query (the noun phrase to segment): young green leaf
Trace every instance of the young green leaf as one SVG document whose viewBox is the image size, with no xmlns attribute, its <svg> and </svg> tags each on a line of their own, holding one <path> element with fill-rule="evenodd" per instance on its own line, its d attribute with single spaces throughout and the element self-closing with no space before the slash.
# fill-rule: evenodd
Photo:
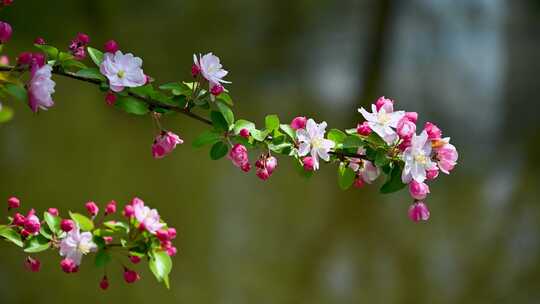
<svg viewBox="0 0 540 304">
<path fill-rule="evenodd" d="M 351 148 L 356 148 L 361 147 L 365 144 L 364 143 L 361 138 L 355 135 L 350 135 L 352 136 L 347 136 L 343 142 L 343 147 L 344 149 Z"/>
<path fill-rule="evenodd" d="M 347 137 L 347 135 L 343 132 L 341 130 L 335 129 L 331 129 L 328 133 L 327 138 L 330 140 L 334 141 L 336 145 L 342 143 Z"/>
<path fill-rule="evenodd" d="M 26 89 L 24 87 L 14 84 L 10 83 L 6 83 L 4 86 L 5 91 L 10 95 L 19 100 L 26 103 L 28 97 Z"/>
<path fill-rule="evenodd" d="M 354 182 L 356 175 L 356 173 L 350 168 L 343 163 L 341 163 L 338 169 L 338 181 L 339 187 L 343 190 L 347 190 Z"/>
<path fill-rule="evenodd" d="M 47 54 L 48 59 L 56 60 L 58 56 L 59 52 L 57 48 L 53 47 L 54 46 L 46 45 L 34 44 L 35 47 L 41 50 Z"/>
<path fill-rule="evenodd" d="M 217 101 L 216 103 L 219 110 L 225 119 L 229 126 L 233 125 L 234 123 L 234 115 L 230 107 L 224 103 Z"/>
<path fill-rule="evenodd" d="M 92 220 L 82 214 L 69 212 L 70 217 L 76 222 L 81 230 L 85 231 L 89 231 L 93 230 L 94 226 L 94 224 Z"/>
<path fill-rule="evenodd" d="M 228 105 L 232 107 L 234 104 L 232 100 L 232 99 L 228 93 L 224 92 L 222 93 L 216 97 L 216 99 L 223 102 Z"/>
<path fill-rule="evenodd" d="M 234 124 L 234 134 L 238 135 L 242 129 L 246 129 L 251 133 L 256 129 L 255 124 L 252 122 L 246 120 L 240 119 L 241 120 L 237 120 Z"/>
<path fill-rule="evenodd" d="M 279 129 L 280 125 L 280 123 L 279 119 L 277 115 L 267 115 L 265 118 L 265 126 L 267 130 L 271 131 Z"/>
<path fill-rule="evenodd" d="M 68 69 L 73 68 L 84 69 L 88 68 L 85 64 L 80 61 L 72 59 L 70 59 L 61 62 L 62 67 L 67 70 Z"/>
<path fill-rule="evenodd" d="M 127 223 L 120 221 L 106 221 L 108 222 L 104 222 L 103 225 L 104 226 L 108 228 L 114 232 L 122 232 L 126 233 L 129 232 L 129 226 Z"/>
<path fill-rule="evenodd" d="M 169 283 L 168 276 L 172 269 L 172 261 L 169 255 L 165 251 L 159 250 L 160 251 L 154 250 L 150 256 L 149 267 L 152 272 L 156 278 L 159 282 L 163 282 L 169 289 Z"/>
<path fill-rule="evenodd" d="M 401 178 L 402 168 L 401 166 L 394 163 L 394 165 L 391 170 L 390 175 L 389 174 L 386 181 L 380 189 L 380 192 L 385 194 L 395 192 L 400 190 L 406 186 L 407 185 L 403 183 Z"/>
<path fill-rule="evenodd" d="M 212 144 L 215 143 L 221 139 L 221 135 L 211 130 L 209 130 L 202 133 L 195 139 L 193 143 L 193 147 L 198 148 L 208 144 Z"/>
<path fill-rule="evenodd" d="M 148 105 L 141 101 L 133 97 L 129 96 L 120 96 L 115 103 L 115 107 L 116 107 L 128 113 L 138 115 L 143 115 L 148 113 L 149 112 Z"/>
<path fill-rule="evenodd" d="M 377 167 L 382 167 L 386 165 L 390 162 L 390 160 L 387 155 L 387 153 L 385 149 L 378 149 L 376 152 L 375 161 L 376 162 L 374 162 Z"/>
<path fill-rule="evenodd" d="M 9 241 L 20 247 L 23 247 L 23 243 L 20 234 L 17 232 L 12 228 L 5 226 L 1 227 L 0 228 L 0 237 L 3 237 Z"/>
<path fill-rule="evenodd" d="M 61 232 L 60 225 L 61 220 L 60 217 L 52 215 L 48 212 L 44 212 L 44 218 L 49 228 L 52 232 L 56 234 L 60 232 Z"/>
<path fill-rule="evenodd" d="M 34 253 L 41 252 L 48 249 L 49 248 L 51 244 L 49 240 L 41 235 L 38 235 L 34 237 L 25 245 L 24 252 L 30 253 Z"/>
<path fill-rule="evenodd" d="M 106 77 L 103 75 L 101 73 L 97 68 L 85 68 L 87 69 L 82 69 L 77 72 L 76 75 L 79 76 L 91 79 L 93 79 L 101 81 L 106 81 Z"/>
<path fill-rule="evenodd" d="M 91 47 L 87 47 L 87 50 L 90 57 L 95 64 L 99 67 L 101 64 L 103 60 L 104 56 L 103 52 L 101 52 L 101 51 Z"/>
<path fill-rule="evenodd" d="M 210 156 L 212 160 L 216 160 L 220 159 L 226 155 L 228 151 L 228 146 L 222 142 L 220 141 L 213 145 L 210 151 Z"/>
<path fill-rule="evenodd" d="M 290 125 L 286 124 L 280 124 L 280 129 L 286 133 L 291 139 L 295 140 L 296 138 L 296 132 Z"/>
<path fill-rule="evenodd" d="M 210 115 L 211 117 L 211 121 L 213 122 L 213 126 L 217 129 L 215 130 L 226 131 L 229 129 L 229 125 L 227 121 L 225 119 L 223 115 L 219 112 L 215 111 L 211 111 Z"/>
</svg>

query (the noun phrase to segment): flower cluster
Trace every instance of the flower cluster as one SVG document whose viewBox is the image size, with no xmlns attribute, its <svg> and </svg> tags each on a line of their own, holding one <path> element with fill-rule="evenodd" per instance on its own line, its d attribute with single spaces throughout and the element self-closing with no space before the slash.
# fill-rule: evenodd
<svg viewBox="0 0 540 304">
<path fill-rule="evenodd" d="M 139 198 L 134 198 L 131 202 L 125 205 L 123 213 L 124 220 L 117 220 L 112 218 L 117 212 L 117 203 L 113 200 L 105 205 L 103 215 L 99 218 L 99 206 L 94 202 L 87 202 L 85 206 L 88 216 L 78 213 L 68 212 L 67 217 L 62 217 L 59 211 L 55 208 L 49 208 L 40 220 L 34 209 L 30 209 L 26 214 L 16 212 L 10 217 L 7 225 L 0 225 L 0 237 L 9 241 L 22 248 L 26 253 L 33 254 L 49 249 L 56 250 L 61 257 L 60 268 L 66 273 L 70 274 L 78 272 L 85 256 L 95 252 L 95 266 L 103 268 L 105 273 L 114 255 L 127 261 L 120 264 L 124 279 L 128 283 L 132 283 L 140 279 L 140 275 L 128 264 L 138 264 L 144 259 L 148 260 L 149 267 L 158 280 L 163 282 L 168 286 L 168 275 L 172 266 L 171 256 L 176 255 L 177 250 L 172 242 L 176 237 L 176 230 L 165 223 L 161 218 L 157 210 L 149 207 Z M 28 269 L 33 272 L 39 272 L 42 265 L 37 257 L 27 256 L 25 263 Z M 21 201 L 16 197 L 11 197 L 7 200 L 8 210 L 14 210 L 21 207 Z M 103 289 L 107 289 L 109 285 L 109 279 L 105 274 L 98 285 Z"/>
</svg>

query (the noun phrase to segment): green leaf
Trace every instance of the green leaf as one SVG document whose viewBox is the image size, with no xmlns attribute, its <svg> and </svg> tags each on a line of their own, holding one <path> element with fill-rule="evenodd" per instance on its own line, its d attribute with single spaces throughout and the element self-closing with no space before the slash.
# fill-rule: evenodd
<svg viewBox="0 0 540 304">
<path fill-rule="evenodd" d="M 104 55 L 101 51 L 91 47 L 87 47 L 87 50 L 90 57 L 94 63 L 98 66 L 102 63 Z"/>
<path fill-rule="evenodd" d="M 87 69 L 82 69 L 77 72 L 76 75 L 87 78 L 92 79 L 103 81 L 106 81 L 106 77 L 103 75 L 101 73 L 97 68 L 85 68 Z"/>
<path fill-rule="evenodd" d="M 376 152 L 375 160 L 374 162 L 377 167 L 382 167 L 389 163 L 390 161 L 391 160 L 387 157 L 387 153 L 385 149 L 378 149 Z"/>
<path fill-rule="evenodd" d="M 367 141 L 376 146 L 382 146 L 386 147 L 387 145 L 385 141 L 377 134 L 375 132 L 371 132 L 371 133 L 366 139 Z"/>
<path fill-rule="evenodd" d="M 149 267 L 152 272 L 156 278 L 159 282 L 163 282 L 169 289 L 169 283 L 168 276 L 172 269 L 172 261 L 169 255 L 164 251 L 153 251 L 151 255 L 149 263 Z"/>
<path fill-rule="evenodd" d="M 104 249 L 100 249 L 96 254 L 95 259 L 95 266 L 98 267 L 105 267 L 112 259 L 111 255 L 110 254 L 107 250 Z"/>
<path fill-rule="evenodd" d="M 356 128 L 350 128 L 352 129 L 347 129 L 346 128 L 345 133 L 349 135 L 357 134 L 357 130 Z"/>
<path fill-rule="evenodd" d="M 224 143 L 220 141 L 213 145 L 210 151 L 210 156 L 212 160 L 217 160 L 223 157 L 227 154 L 228 150 L 228 146 Z"/>
<path fill-rule="evenodd" d="M 49 45 L 46 45 L 34 44 L 35 47 L 41 50 L 47 54 L 48 59 L 51 59 L 56 60 L 58 56 L 59 52 L 57 48 Z"/>
<path fill-rule="evenodd" d="M 0 228 L 0 236 L 3 237 L 9 241 L 20 247 L 23 247 L 23 242 L 22 242 L 20 234 L 14 230 L 15 229 L 8 227 L 4 226 Z"/>
<path fill-rule="evenodd" d="M 84 69 L 89 68 L 82 62 L 77 60 L 69 59 L 70 60 L 66 60 L 61 63 L 62 67 L 65 69 L 73 68 Z"/>
<path fill-rule="evenodd" d="M 76 222 L 81 230 L 85 231 L 89 231 L 93 230 L 94 226 L 94 224 L 92 220 L 82 214 L 69 212 L 70 217 Z"/>
<path fill-rule="evenodd" d="M 153 96 L 155 93 L 155 91 L 152 85 L 153 84 L 145 84 L 147 85 L 131 88 L 130 87 L 129 91 L 139 96 L 144 97 Z"/>
<path fill-rule="evenodd" d="M 252 122 L 246 120 L 240 119 L 241 120 L 237 120 L 234 124 L 234 134 L 238 135 L 242 129 L 246 129 L 251 133 L 256 129 L 255 124 Z"/>
<path fill-rule="evenodd" d="M 380 192 L 385 194 L 394 192 L 398 191 L 402 189 L 407 185 L 401 181 L 402 168 L 401 166 L 394 163 L 394 165 L 389 175 L 388 176 L 386 181 L 380 189 Z"/>
<path fill-rule="evenodd" d="M 44 218 L 48 226 L 53 233 L 57 234 L 62 231 L 61 230 L 60 228 L 61 218 L 58 216 L 51 215 L 49 212 L 44 212 Z"/>
<path fill-rule="evenodd" d="M 9 107 L 0 105 L 1 109 L 0 110 L 0 123 L 4 123 L 10 121 L 12 118 L 14 114 L 13 110 Z"/>
<path fill-rule="evenodd" d="M 224 103 L 218 101 L 216 103 L 219 110 L 225 119 L 228 124 L 228 126 L 230 126 L 234 124 L 234 115 L 230 107 Z"/>
<path fill-rule="evenodd" d="M 217 129 L 215 130 L 227 131 L 229 127 L 228 123 L 227 122 L 221 113 L 216 111 L 211 111 L 211 121 L 213 122 L 213 126 Z"/>
<path fill-rule="evenodd" d="M 110 229 L 115 232 L 129 232 L 129 226 L 127 223 L 120 221 L 106 221 L 108 222 L 104 222 L 103 224 L 105 227 Z"/>
<path fill-rule="evenodd" d="M 347 135 L 343 132 L 341 130 L 335 129 L 331 129 L 328 133 L 327 138 L 330 140 L 334 141 L 336 144 L 336 145 L 342 143 L 347 137 Z"/>
<path fill-rule="evenodd" d="M 208 144 L 212 144 L 219 141 L 221 139 L 221 135 L 211 130 L 207 130 L 199 135 L 194 141 L 192 145 L 194 146 L 192 147 L 198 148 Z"/>
<path fill-rule="evenodd" d="M 115 107 L 116 107 L 128 113 L 138 115 L 143 115 L 148 113 L 149 112 L 148 105 L 141 101 L 133 97 L 129 96 L 120 96 L 115 103 Z"/>
<path fill-rule="evenodd" d="M 44 237 L 50 240 L 54 239 L 53 238 L 53 235 L 49 228 L 47 226 L 43 225 L 42 225 L 40 229 L 40 234 Z"/>
<path fill-rule="evenodd" d="M 345 190 L 349 188 L 353 184 L 356 177 L 356 173 L 350 168 L 343 163 L 341 163 L 339 168 L 338 169 L 338 181 L 339 187 L 343 190 Z"/>
<path fill-rule="evenodd" d="M 192 88 L 184 83 L 177 82 L 174 82 L 170 83 L 164 84 L 158 87 L 161 88 L 159 89 L 171 91 L 172 94 L 175 95 L 191 96 L 193 92 Z"/>
<path fill-rule="evenodd" d="M 34 253 L 41 252 L 48 249 L 51 245 L 49 240 L 41 235 L 38 235 L 34 237 L 25 245 L 24 252 L 30 253 Z"/>
<path fill-rule="evenodd" d="M 75 58 L 72 54 L 65 52 L 59 52 L 58 59 L 58 61 L 63 62 L 63 61 L 72 60 Z"/>
<path fill-rule="evenodd" d="M 252 137 L 256 140 L 261 142 L 265 140 L 268 135 L 270 131 L 262 131 L 255 129 L 251 131 L 250 132 Z"/>
<path fill-rule="evenodd" d="M 280 127 L 280 129 L 286 133 L 291 139 L 295 140 L 296 138 L 296 132 L 290 125 L 286 124 L 281 124 Z"/>
<path fill-rule="evenodd" d="M 265 118 L 265 126 L 267 130 L 271 131 L 279 129 L 280 125 L 280 123 L 279 119 L 277 115 L 267 115 Z"/>
<path fill-rule="evenodd" d="M 343 147 L 344 149 L 351 148 L 355 148 L 362 147 L 364 144 L 363 140 L 359 137 L 355 135 L 351 135 L 346 138 L 345 139 L 343 142 Z"/>
<path fill-rule="evenodd" d="M 8 94 L 9 94 L 15 98 L 26 103 L 28 97 L 26 89 L 24 87 L 20 86 L 10 83 L 5 83 L 4 87 Z"/>
<path fill-rule="evenodd" d="M 216 99 L 223 102 L 228 105 L 232 107 L 234 104 L 232 100 L 232 99 L 228 93 L 224 92 L 222 93 L 216 97 Z"/>
</svg>

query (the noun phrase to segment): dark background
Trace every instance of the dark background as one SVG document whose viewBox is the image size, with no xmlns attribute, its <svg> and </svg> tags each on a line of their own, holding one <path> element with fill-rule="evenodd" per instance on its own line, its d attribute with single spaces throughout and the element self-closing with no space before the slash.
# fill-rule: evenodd
<svg viewBox="0 0 540 304">
<path fill-rule="evenodd" d="M 187 142 L 166 159 L 152 160 L 150 150 L 153 132 L 151 118 L 130 116 L 106 106 L 101 92 L 89 84 L 57 78 L 56 106 L 35 116 L 23 104 L 4 102 L 17 110 L 13 121 L 0 126 L 0 199 L 17 194 L 25 207 L 55 207 L 82 212 L 85 201 L 94 200 L 104 205 L 111 198 L 123 203 L 137 194 L 160 211 L 166 221 L 179 229 L 178 248 L 169 290 L 158 284 L 143 266 L 137 267 L 144 279 L 131 286 L 122 282 L 120 265 L 110 268 L 111 289 L 104 293 L 97 288 L 102 274 L 85 258 L 80 273 L 70 276 L 61 272 L 57 252 L 41 253 L 42 273 L 29 273 L 23 268 L 24 253 L 8 243 L 0 244 L 0 303 L 160 303 L 538 303 L 540 296 L 540 227 L 539 182 L 540 128 L 538 123 L 540 4 L 536 1 L 470 0 L 353 1 L 341 0 L 256 1 L 248 0 L 222 1 L 60 1 L 16 0 L 14 6 L 1 11 L 1 19 L 13 25 L 15 35 L 5 51 L 13 59 L 18 52 L 31 49 L 33 38 L 41 36 L 54 45 L 66 47 L 78 31 L 89 33 L 93 46 L 101 48 L 106 39 L 117 39 L 122 49 L 144 58 L 144 71 L 162 82 L 189 79 L 193 53 L 214 51 L 229 71 L 236 116 L 262 123 L 265 115 L 274 112 L 287 121 L 300 114 L 327 121 L 332 128 L 352 128 L 362 117 L 355 111 L 383 94 L 397 100 L 397 107 L 419 112 L 421 125 L 428 119 L 437 123 L 458 148 L 461 158 L 451 176 L 442 176 L 431 185 L 432 195 L 427 199 L 433 216 L 427 224 L 413 224 L 406 216 L 411 199 L 406 191 L 384 196 L 377 193 L 377 185 L 359 190 L 339 191 L 334 167 L 326 166 L 308 182 L 297 175 L 289 159 L 280 158 L 280 167 L 266 184 L 232 166 L 228 160 L 210 161 L 207 149 L 193 150 L 190 142 L 207 127 L 182 115 L 165 118 L 165 126 L 180 134 Z"/>
</svg>

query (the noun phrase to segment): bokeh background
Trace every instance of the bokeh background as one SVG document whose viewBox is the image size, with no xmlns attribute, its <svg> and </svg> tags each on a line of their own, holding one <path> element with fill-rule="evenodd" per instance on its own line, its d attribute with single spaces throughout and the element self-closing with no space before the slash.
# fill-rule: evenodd
<svg viewBox="0 0 540 304">
<path fill-rule="evenodd" d="M 86 259 L 79 274 L 65 276 L 59 268 L 59 257 L 53 251 L 40 255 L 44 270 L 36 275 L 23 268 L 24 254 L 8 243 L 0 244 L 0 303 L 295 303 L 540 303 L 540 208 L 538 99 L 540 84 L 540 3 L 536 1 L 476 0 L 364 0 L 333 0 L 136 1 L 120 0 L 66 1 L 18 0 L 0 15 L 14 27 L 14 37 L 5 50 L 12 58 L 20 51 L 30 50 L 33 39 L 40 35 L 53 45 L 66 46 L 78 31 L 89 33 L 94 46 L 101 47 L 107 39 L 116 39 L 124 49 L 144 58 L 144 71 L 163 82 L 190 78 L 192 53 L 214 51 L 230 72 L 231 88 L 236 104 L 236 116 L 262 123 L 265 115 L 274 112 L 287 121 L 300 114 L 327 121 L 331 127 L 351 128 L 362 118 L 355 110 L 383 95 L 396 99 L 400 108 L 420 112 L 420 125 L 428 119 L 437 123 L 460 150 L 459 165 L 450 176 L 443 176 L 433 183 L 428 201 L 433 216 L 427 224 L 413 224 L 406 216 L 411 199 L 406 191 L 384 196 L 377 193 L 378 186 L 341 192 L 337 187 L 335 168 L 327 166 L 308 182 L 297 175 L 289 159 L 281 158 L 279 170 L 265 183 L 236 169 L 227 160 L 210 161 L 207 149 L 195 150 L 189 145 L 205 126 L 180 115 L 165 118 L 165 126 L 182 135 L 186 143 L 164 160 L 152 160 L 150 150 L 153 134 L 151 118 L 130 116 L 105 106 L 103 94 L 88 84 L 57 78 L 56 107 L 34 116 L 23 104 L 5 102 L 16 109 L 14 121 L 0 126 L 0 200 L 17 194 L 25 207 L 35 206 L 42 211 L 51 206 L 80 212 L 88 199 L 104 204 L 111 198 L 123 203 L 136 195 L 158 208 L 166 220 L 178 229 L 180 253 L 175 257 L 171 291 L 163 288 L 141 264 L 142 281 L 129 286 L 122 282 L 120 265 L 110 268 L 111 289 L 104 293 L 97 288 L 102 274 Z"/>
</svg>

